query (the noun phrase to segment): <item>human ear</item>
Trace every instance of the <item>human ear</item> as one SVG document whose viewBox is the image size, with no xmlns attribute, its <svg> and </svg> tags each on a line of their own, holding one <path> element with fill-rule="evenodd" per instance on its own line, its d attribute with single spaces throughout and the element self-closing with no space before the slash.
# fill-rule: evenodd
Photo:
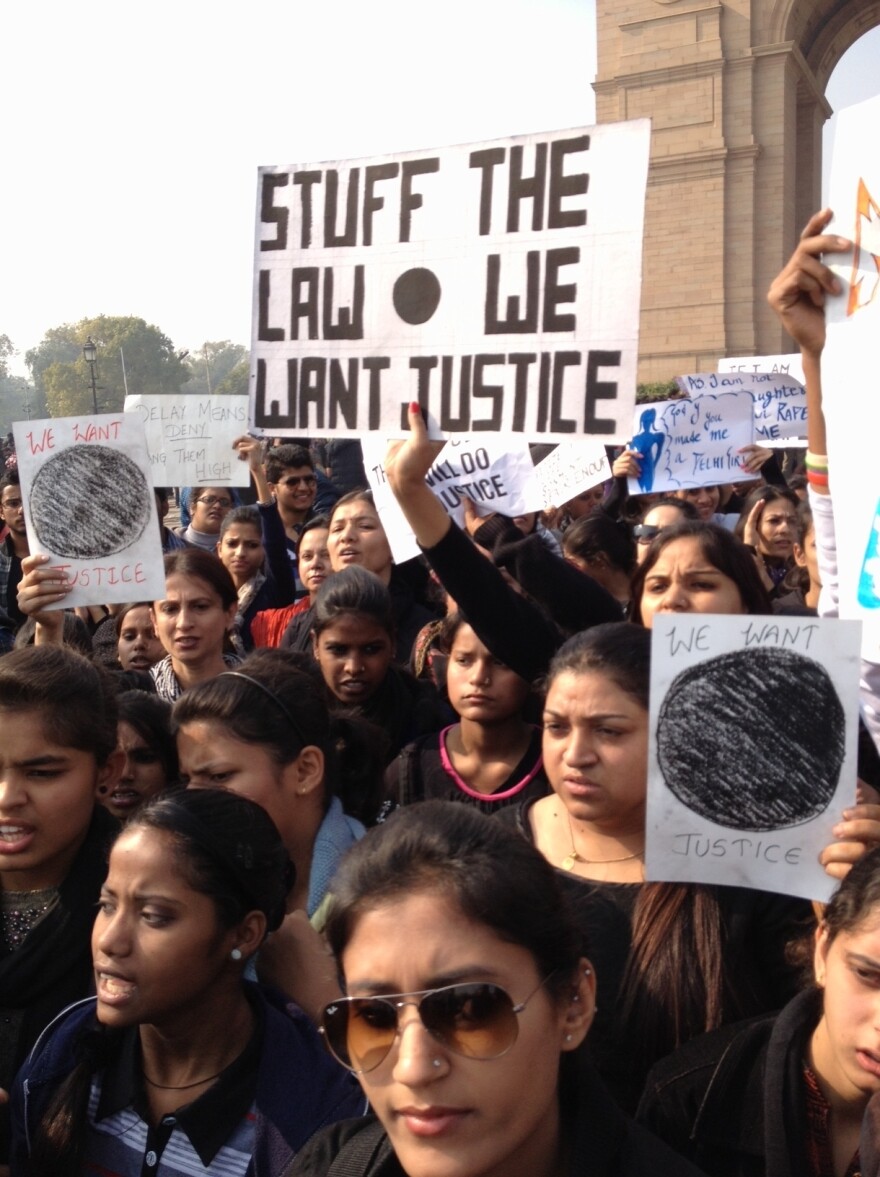
<svg viewBox="0 0 880 1177">
<path fill-rule="evenodd" d="M 562 1036 L 561 1051 L 572 1051 L 581 1045 L 589 1030 L 596 1013 L 596 976 L 590 961 L 586 958 L 580 958 L 573 984 L 570 998 L 564 1008 L 561 1022 Z"/>
<path fill-rule="evenodd" d="M 300 751 L 295 760 L 284 768 L 284 783 L 289 786 L 297 796 L 304 796 L 322 791 L 325 772 L 325 759 L 323 751 L 315 745 L 308 745 Z"/>
<path fill-rule="evenodd" d="M 125 761 L 125 753 L 120 749 L 115 749 L 103 765 L 99 766 L 95 780 L 95 788 L 96 796 L 103 797 L 110 793 L 121 777 Z"/>
<path fill-rule="evenodd" d="M 230 934 L 232 945 L 231 952 L 237 949 L 240 955 L 232 958 L 236 960 L 243 959 L 245 961 L 255 954 L 265 939 L 267 932 L 267 923 L 265 913 L 255 910 L 247 914 L 244 918 Z"/>
<path fill-rule="evenodd" d="M 793 545 L 793 556 L 797 567 L 806 568 L 806 556 L 803 548 L 800 543 L 795 542 Z"/>
<path fill-rule="evenodd" d="M 827 957 L 831 942 L 827 924 L 821 923 L 815 933 L 815 943 L 813 963 L 815 984 L 820 988 L 824 988 L 827 965 Z"/>
</svg>

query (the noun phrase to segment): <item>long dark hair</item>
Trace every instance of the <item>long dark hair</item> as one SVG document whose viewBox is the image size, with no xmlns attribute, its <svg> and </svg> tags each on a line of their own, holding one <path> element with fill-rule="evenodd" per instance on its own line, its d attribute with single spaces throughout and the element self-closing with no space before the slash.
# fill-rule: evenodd
<svg viewBox="0 0 880 1177">
<path fill-rule="evenodd" d="M 646 580 L 668 544 L 683 538 L 693 538 L 698 541 L 703 556 L 712 566 L 735 582 L 739 590 L 747 614 L 767 614 L 772 611 L 770 599 L 762 582 L 751 553 L 730 531 L 716 524 L 695 520 L 686 520 L 665 528 L 652 541 L 645 559 L 637 568 L 632 580 L 632 620 L 641 625 L 641 604 Z"/>
<path fill-rule="evenodd" d="M 179 776 L 176 742 L 171 729 L 171 706 L 167 701 L 149 692 L 138 690 L 130 690 L 120 693 L 117 700 L 119 721 L 128 723 L 157 756 L 162 767 L 167 785 L 176 785 Z"/>
<path fill-rule="evenodd" d="M 164 556 L 165 575 L 179 574 L 200 579 L 214 591 L 220 599 L 225 611 L 238 601 L 237 592 L 232 577 L 216 555 L 195 547 L 187 547 L 170 552 Z"/>
<path fill-rule="evenodd" d="M 630 952 L 618 1002 L 622 1024 L 627 1027 L 627 1037 L 646 1058 L 656 1060 L 692 1037 L 721 1025 L 724 1014 L 723 924 L 716 895 L 711 888 L 694 884 L 646 883 L 640 886 L 633 913 Z M 647 713 L 649 695 L 651 632 L 630 622 L 601 624 L 571 638 L 560 649 L 550 665 L 547 680 L 548 689 L 559 674 L 603 673 Z"/>
<path fill-rule="evenodd" d="M 474 923 L 485 925 L 504 941 L 523 947 L 533 956 L 537 971 L 557 998 L 571 993 L 573 979 L 584 946 L 552 867 L 526 840 L 494 819 L 455 802 L 427 801 L 400 809 L 351 848 L 333 882 L 333 901 L 325 931 L 341 971 L 342 957 L 360 918 L 375 907 L 419 893 L 429 892 L 446 899 Z"/>
<path fill-rule="evenodd" d="M 284 916 L 286 896 L 293 880 L 293 869 L 275 825 L 260 805 L 222 789 L 193 790 L 170 793 L 147 804 L 130 821 L 124 833 L 140 827 L 162 831 L 171 836 L 178 865 L 188 885 L 213 899 L 220 927 L 232 928 L 252 910 L 263 911 L 270 931 L 279 927 Z M 88 1123 L 87 1111 L 92 1075 L 107 1066 L 119 1048 L 121 1031 L 100 1027 L 83 1032 L 77 1044 L 77 1064 L 57 1089 L 43 1115 L 33 1141 L 28 1172 L 33 1177 L 62 1177 L 82 1170 Z"/>
</svg>

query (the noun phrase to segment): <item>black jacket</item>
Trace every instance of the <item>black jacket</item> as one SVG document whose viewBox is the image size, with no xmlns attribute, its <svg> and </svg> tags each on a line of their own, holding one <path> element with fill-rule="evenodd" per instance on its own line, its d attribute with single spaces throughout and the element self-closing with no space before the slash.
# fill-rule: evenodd
<svg viewBox="0 0 880 1177">
<path fill-rule="evenodd" d="M 801 1177 L 809 1171 L 805 1143 L 808 1136 L 805 1093 L 802 1069 L 809 1038 L 820 1017 L 820 993 L 814 989 L 797 995 L 778 1015 L 734 1024 L 693 1040 L 652 1068 L 637 1114 L 638 1119 L 675 1149 L 716 1177 Z"/>
<path fill-rule="evenodd" d="M 701 1177 L 699 1171 L 629 1119 L 616 1105 L 585 1057 L 579 1051 L 580 1057 L 564 1059 L 561 1099 L 563 1132 L 571 1139 L 567 1173 L 574 1177 Z M 385 1177 L 406 1177 L 381 1126 L 371 1117 L 363 1120 L 342 1122 L 319 1133 L 302 1149 L 283 1177 Z"/>
</svg>

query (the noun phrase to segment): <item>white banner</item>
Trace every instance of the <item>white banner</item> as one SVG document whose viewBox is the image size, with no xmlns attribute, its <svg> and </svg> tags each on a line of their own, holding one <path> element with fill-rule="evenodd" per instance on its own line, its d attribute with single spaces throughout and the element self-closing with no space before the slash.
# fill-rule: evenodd
<svg viewBox="0 0 880 1177">
<path fill-rule="evenodd" d="M 146 435 L 153 485 L 163 487 L 228 486 L 249 486 L 250 476 L 247 464 L 238 460 L 232 442 L 247 431 L 248 413 L 248 397 L 242 396 L 138 395 L 126 396 L 124 411 L 137 414 L 143 423 Z"/>
<path fill-rule="evenodd" d="M 432 437 L 497 431 L 545 441 L 589 434 L 612 440 L 626 435 L 635 397 L 644 205 L 650 133 L 647 119 L 361 160 L 260 168 L 258 184 L 252 351 L 252 424 L 274 435 L 355 436 L 406 429 L 409 402 L 422 404 Z"/>
</svg>

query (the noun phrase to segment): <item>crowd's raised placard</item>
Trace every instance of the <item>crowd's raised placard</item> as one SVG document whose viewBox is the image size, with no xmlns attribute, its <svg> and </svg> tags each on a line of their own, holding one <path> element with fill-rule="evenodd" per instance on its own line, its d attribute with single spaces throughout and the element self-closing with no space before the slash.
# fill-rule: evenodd
<svg viewBox="0 0 880 1177">
<path fill-rule="evenodd" d="M 165 581 L 158 520 L 144 429 L 136 415 L 121 413 L 14 423 L 13 429 L 23 497 L 26 507 L 25 523 L 31 553 L 51 556 L 52 565 L 64 570 L 74 587 L 65 599 L 49 609 L 163 598 Z"/>
<path fill-rule="evenodd" d="M 800 352 L 773 356 L 727 357 L 719 360 L 717 366 L 718 373 L 726 374 L 735 373 L 762 373 L 791 376 L 801 384 L 805 382 Z"/>
<path fill-rule="evenodd" d="M 571 499 L 611 477 L 611 471 L 604 445 L 600 442 L 583 441 L 562 443 L 534 468 L 541 488 L 542 499 L 541 508 L 546 510 L 555 507 L 560 507 Z"/>
<path fill-rule="evenodd" d="M 827 342 L 822 361 L 823 402 L 839 559 L 841 615 L 864 619 L 864 653 L 874 662 L 880 661 L 880 466 L 877 461 L 877 439 L 880 434 L 880 399 L 877 395 L 877 367 L 880 321 L 880 158 L 873 148 L 880 111 L 880 97 L 839 112 L 837 116 L 830 181 L 830 203 L 836 217 L 826 231 L 854 241 L 854 251 L 847 255 L 826 254 L 824 260 L 834 269 L 842 285 L 842 294 L 826 299 Z"/>
<path fill-rule="evenodd" d="M 738 885 L 826 901 L 836 886 L 817 861 L 820 851 L 833 840 L 832 829 L 844 808 L 855 801 L 858 700 L 859 623 L 805 617 L 657 615 L 653 623 L 646 868 L 648 880 Z"/>
<path fill-rule="evenodd" d="M 754 442 L 755 423 L 753 397 L 748 391 L 733 388 L 715 393 L 706 392 L 692 399 L 669 400 L 638 406 L 634 416 L 632 437 L 627 446 L 639 453 L 640 477 L 628 479 L 630 494 L 640 494 L 746 480 L 752 477 L 742 467 L 741 449 Z"/>
<path fill-rule="evenodd" d="M 131 395 L 125 398 L 125 411 L 136 414 L 143 423 L 148 446 L 152 482 L 154 486 L 194 487 L 200 485 L 223 486 L 248 486 L 249 472 L 246 463 L 237 461 L 231 443 L 248 429 L 248 396 L 190 396 L 182 395 Z"/>
<path fill-rule="evenodd" d="M 686 396 L 695 397 L 720 389 L 732 388 L 750 392 L 754 402 L 755 430 L 754 442 L 765 447 L 780 448 L 806 444 L 806 396 L 802 380 L 793 375 L 775 372 L 744 372 L 722 373 L 693 374 L 677 377 L 676 382 Z"/>
<path fill-rule="evenodd" d="M 428 486 L 458 526 L 463 527 L 465 520 L 464 501 L 469 498 L 480 514 L 500 513 L 512 517 L 543 509 L 543 490 L 527 444 L 520 438 L 506 438 L 487 435 L 479 438 L 451 438 L 440 451 L 426 478 Z M 394 557 L 397 563 L 420 553 L 413 534 L 387 484 L 383 466 L 388 441 L 371 438 L 361 442 L 365 468 Z"/>
<path fill-rule="evenodd" d="M 392 433 L 405 426 L 408 403 L 420 402 L 433 437 L 489 431 L 551 441 L 587 434 L 612 439 L 626 435 L 635 397 L 643 220 L 650 128 L 646 119 L 361 160 L 260 168 L 258 185 L 252 349 L 252 424 L 272 434 L 322 436 Z"/>
</svg>

